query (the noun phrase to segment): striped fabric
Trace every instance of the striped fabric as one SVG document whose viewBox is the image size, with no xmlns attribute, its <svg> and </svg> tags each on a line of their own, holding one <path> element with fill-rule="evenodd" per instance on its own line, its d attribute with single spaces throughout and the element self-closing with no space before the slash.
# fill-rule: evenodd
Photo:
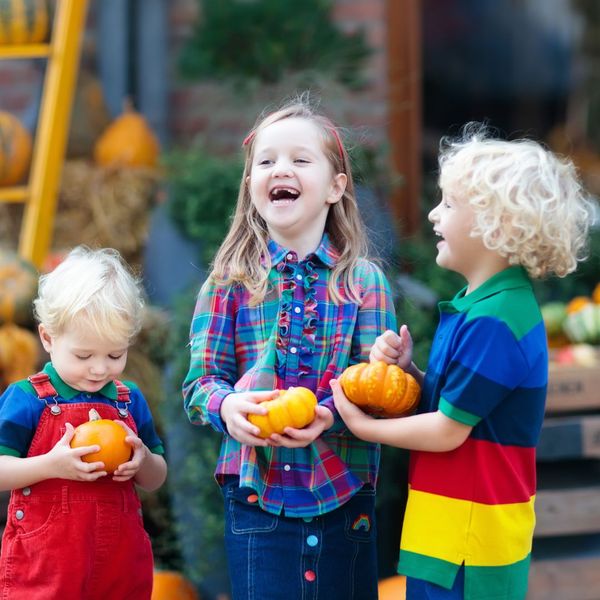
<svg viewBox="0 0 600 600">
<path fill-rule="evenodd" d="M 377 336 L 387 329 L 396 327 L 394 308 L 387 280 L 380 270 L 370 262 L 363 261 L 356 272 L 363 304 L 347 303 L 336 305 L 330 297 L 327 287 L 332 268 L 339 258 L 326 234 L 316 252 L 299 262 L 296 255 L 272 241 L 268 245 L 273 267 L 270 274 L 271 291 L 259 306 L 250 306 L 248 293 L 239 285 L 225 289 L 210 285 L 200 293 L 191 326 L 191 366 L 184 383 L 184 406 L 193 424 L 209 424 L 224 435 L 216 471 L 217 479 L 229 474 L 240 475 L 241 485 L 256 489 L 261 507 L 271 513 L 292 516 L 313 516 L 325 513 L 341 505 L 366 483 L 375 487 L 379 460 L 379 446 L 354 438 L 345 427 L 334 408 L 329 382 L 333 377 L 338 377 L 349 364 L 368 360 L 369 351 Z M 241 445 L 227 434 L 219 412 L 223 398 L 235 391 L 285 389 L 292 386 L 304 386 L 314 391 L 320 404 L 327 406 L 335 415 L 334 426 L 308 447 L 300 449 L 258 448 Z"/>
<path fill-rule="evenodd" d="M 516 600 L 525 598 L 535 516 L 534 505 L 536 484 L 535 451 L 543 419 L 547 382 L 547 342 L 541 315 L 526 273 L 521 267 L 511 267 L 493 277 L 469 295 L 462 291 L 450 302 L 440 303 L 440 322 L 434 341 L 424 384 L 421 412 L 441 411 L 448 417 L 473 427 L 470 437 L 459 448 L 447 453 L 412 452 L 410 465 L 408 504 L 402 533 L 399 572 L 450 588 L 461 564 L 465 564 L 465 599 Z"/>
</svg>

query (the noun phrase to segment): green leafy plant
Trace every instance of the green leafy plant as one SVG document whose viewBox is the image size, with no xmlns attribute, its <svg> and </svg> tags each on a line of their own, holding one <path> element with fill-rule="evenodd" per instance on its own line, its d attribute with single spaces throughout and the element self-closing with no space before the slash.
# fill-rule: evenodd
<svg viewBox="0 0 600 600">
<path fill-rule="evenodd" d="M 186 237 L 199 244 L 202 259 L 209 264 L 229 229 L 230 218 L 235 208 L 243 166 L 237 159 L 224 159 L 210 155 L 201 145 L 188 150 L 175 150 L 165 158 L 165 163 L 170 196 L 169 209 L 172 219 Z"/>
<path fill-rule="evenodd" d="M 208 0 L 200 0 L 201 16 L 192 35 L 182 49 L 180 57 L 180 68 L 183 75 L 189 78 L 210 77 L 214 78 L 255 79 L 268 83 L 278 82 L 291 71 L 316 71 L 331 74 L 336 79 L 348 85 L 358 85 L 361 81 L 360 70 L 369 50 L 362 32 L 348 34 L 339 30 L 331 21 L 332 0 Z"/>
</svg>

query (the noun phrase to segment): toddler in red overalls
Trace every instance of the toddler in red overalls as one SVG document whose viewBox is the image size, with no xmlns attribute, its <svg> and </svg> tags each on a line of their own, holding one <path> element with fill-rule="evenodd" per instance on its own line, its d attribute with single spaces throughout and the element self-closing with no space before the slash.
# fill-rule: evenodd
<svg viewBox="0 0 600 600">
<path fill-rule="evenodd" d="M 143 303 L 139 284 L 115 250 L 78 247 L 52 272 L 41 277 L 38 297 L 34 302 L 41 343 L 52 359 L 41 372 L 11 385 L 0 398 L 0 490 L 12 490 L 0 556 L 0 600 L 28 600 L 60 598 L 64 600 L 143 600 L 151 597 L 153 570 L 151 542 L 143 527 L 140 504 L 133 483 L 153 491 L 165 482 L 167 467 L 147 402 L 135 384 L 118 380 L 125 367 L 129 345 L 140 328 Z M 100 450 L 97 445 L 71 449 L 74 427 L 88 420 L 89 408 L 95 408 L 103 418 L 116 420 L 126 431 L 132 454 L 130 460 L 120 465 L 112 475 L 106 473 L 103 462 L 88 463 L 81 460 L 82 455 Z"/>
</svg>

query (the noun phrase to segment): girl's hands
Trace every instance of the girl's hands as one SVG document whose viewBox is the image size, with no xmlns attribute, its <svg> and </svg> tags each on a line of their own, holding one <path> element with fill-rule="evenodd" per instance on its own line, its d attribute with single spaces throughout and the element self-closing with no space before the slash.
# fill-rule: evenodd
<svg viewBox="0 0 600 600">
<path fill-rule="evenodd" d="M 377 337 L 375 343 L 371 349 L 370 358 L 370 362 L 383 361 L 389 364 L 396 364 L 404 370 L 408 370 L 412 363 L 413 342 L 410 333 L 406 325 L 402 325 L 398 334 L 391 330 L 388 330 L 381 335 Z"/>
<path fill-rule="evenodd" d="M 286 427 L 284 430 L 284 435 L 272 434 L 268 439 L 268 445 L 273 446 L 282 446 L 288 448 L 298 448 L 307 446 L 320 436 L 322 432 L 328 429 L 333 425 L 334 419 L 332 412 L 326 406 L 317 405 L 315 409 L 315 419 L 307 426 L 301 429 Z"/>
<path fill-rule="evenodd" d="M 232 393 L 226 396 L 221 404 L 220 411 L 221 417 L 225 423 L 229 434 L 240 443 L 253 446 L 267 446 L 268 443 L 265 439 L 258 437 L 260 429 L 247 420 L 247 414 L 256 414 L 265 415 L 267 411 L 264 407 L 259 406 L 260 402 L 277 398 L 280 392 L 277 389 L 272 391 L 255 391 Z"/>
<path fill-rule="evenodd" d="M 98 452 L 101 448 L 97 445 L 87 446 L 76 448 L 71 448 L 70 443 L 74 434 L 74 427 L 69 422 L 64 425 L 66 429 L 65 433 L 52 449 L 47 453 L 47 457 L 50 474 L 47 478 L 60 478 L 79 481 L 94 481 L 108 474 L 104 469 L 104 463 L 100 462 L 88 463 L 81 460 L 81 457 L 92 452 Z"/>
</svg>

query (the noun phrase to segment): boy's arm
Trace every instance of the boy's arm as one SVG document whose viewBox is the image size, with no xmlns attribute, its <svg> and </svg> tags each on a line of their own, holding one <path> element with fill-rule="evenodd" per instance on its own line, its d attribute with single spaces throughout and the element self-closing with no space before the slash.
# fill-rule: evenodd
<svg viewBox="0 0 600 600">
<path fill-rule="evenodd" d="M 361 280 L 364 290 L 362 298 L 362 303 L 358 310 L 357 318 L 352 338 L 352 345 L 350 352 L 349 365 L 369 361 L 369 353 L 378 336 L 382 335 L 386 330 L 396 330 L 396 317 L 394 304 L 388 280 L 380 269 L 371 263 L 367 263 L 368 267 L 362 275 Z M 339 433 L 345 430 L 346 426 L 339 415 L 332 396 L 328 396 L 319 403 L 331 411 L 334 417 L 334 425 L 327 431 Z"/>
<path fill-rule="evenodd" d="M 100 447 L 96 445 L 71 448 L 70 444 L 74 430 L 73 426 L 67 423 L 65 434 L 49 452 L 42 455 L 30 457 L 19 457 L 11 455 L 0 455 L 0 490 L 5 491 L 22 488 L 50 478 L 60 478 L 81 481 L 93 481 L 106 475 L 106 471 L 98 470 L 103 466 L 101 462 L 88 463 L 81 460 L 81 456 L 88 453 L 99 451 Z"/>
<path fill-rule="evenodd" d="M 366 441 L 375 442 L 406 449 L 433 452 L 445 452 L 453 450 L 462 445 L 472 431 L 472 427 L 449 418 L 440 411 L 392 419 L 375 419 L 366 414 L 346 398 L 337 380 L 332 380 L 331 384 L 335 405 L 346 424 L 355 436 Z"/>
<path fill-rule="evenodd" d="M 145 490 L 150 492 L 159 488 L 165 481 L 167 474 L 167 463 L 162 455 L 153 453 L 144 445 L 143 447 L 145 455 L 140 467 L 135 476 L 135 483 Z"/>
</svg>

